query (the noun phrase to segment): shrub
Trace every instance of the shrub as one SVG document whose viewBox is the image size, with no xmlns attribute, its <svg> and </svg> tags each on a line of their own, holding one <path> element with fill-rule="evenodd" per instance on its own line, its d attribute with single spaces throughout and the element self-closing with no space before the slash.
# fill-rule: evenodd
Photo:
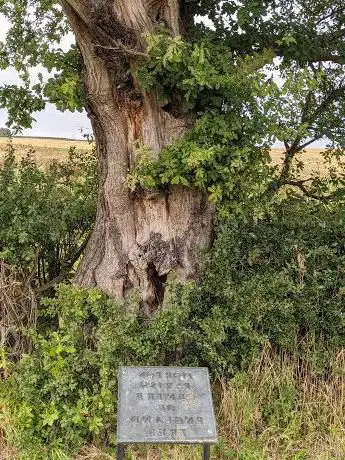
<svg viewBox="0 0 345 460">
<path fill-rule="evenodd" d="M 200 283 L 181 286 L 170 279 L 163 305 L 150 320 L 141 318 L 138 299 L 133 298 L 120 305 L 94 290 L 86 290 L 66 285 L 60 287 L 56 298 L 45 300 L 38 331 L 34 337 L 34 351 L 22 359 L 12 376 L 2 386 L 9 400 L 18 435 L 16 445 L 28 458 L 45 459 L 54 457 L 52 452 L 64 450 L 69 455 L 86 443 L 99 442 L 112 446 L 115 442 L 117 373 L 119 365 L 207 365 L 214 376 L 221 375 L 229 377 L 248 368 L 265 344 L 270 343 L 272 348 L 299 361 L 308 358 L 314 376 L 331 373 L 331 356 L 342 347 L 345 339 L 344 304 L 345 262 L 344 229 L 345 213 L 342 203 L 316 203 L 291 197 L 273 205 L 270 213 L 260 219 L 249 217 L 245 220 L 229 220 L 221 224 L 214 247 L 205 263 L 205 271 Z"/>
<path fill-rule="evenodd" d="M 78 260 L 87 241 L 95 216 L 97 185 L 95 155 L 91 152 L 79 152 L 71 148 L 68 161 L 61 163 L 54 162 L 45 170 L 39 168 L 35 162 L 32 151 L 18 162 L 15 156 L 15 150 L 9 142 L 3 166 L 0 170 L 0 259 L 13 266 L 25 276 L 30 278 L 34 287 L 44 290 L 56 281 L 67 278 Z"/>
<path fill-rule="evenodd" d="M 7 128 L 0 128 L 0 137 L 6 137 L 10 138 L 11 136 L 11 130 Z"/>
<path fill-rule="evenodd" d="M 2 282 L 2 308 L 0 314 L 0 322 L 4 325 L 1 336 L 2 344 L 11 346 L 11 357 L 17 359 L 23 351 L 30 349 L 30 340 L 23 336 L 23 328 L 35 327 L 37 313 L 35 296 L 43 295 L 52 295 L 55 284 L 71 276 L 87 243 L 95 216 L 97 186 L 96 182 L 97 178 L 94 154 L 89 152 L 82 153 L 71 148 L 68 160 L 62 163 L 53 162 L 47 169 L 40 169 L 35 162 L 32 150 L 22 160 L 17 160 L 13 146 L 9 142 L 3 166 L 0 170 L 0 276 Z"/>
<path fill-rule="evenodd" d="M 84 442 L 101 441 L 115 444 L 116 398 L 117 373 L 120 365 L 170 364 L 179 360 L 179 350 L 182 346 L 186 329 L 183 325 L 188 308 L 183 309 L 185 300 L 181 290 L 178 307 L 172 302 L 151 321 L 142 321 L 135 311 L 129 312 L 131 305 L 120 305 L 102 295 L 96 290 L 85 290 L 63 284 L 59 290 L 57 298 L 45 300 L 46 307 L 41 323 L 45 322 L 45 332 L 36 334 L 34 338 L 35 349 L 31 354 L 23 357 L 12 377 L 2 384 L 2 390 L 10 402 L 17 434 L 15 441 L 18 448 L 26 454 L 23 458 L 48 459 L 57 448 L 72 452 L 78 450 Z M 177 298 L 178 293 L 170 298 Z M 47 331 L 47 324 L 52 325 Z"/>
<path fill-rule="evenodd" d="M 234 372 L 258 350 L 262 344 L 268 342 L 274 346 L 295 353 L 305 353 L 304 344 L 312 342 L 321 366 L 323 357 L 327 357 L 327 352 L 343 346 L 345 338 L 345 311 L 344 302 L 345 270 L 345 234 L 344 230 L 345 214 L 343 203 L 326 203 L 302 200 L 292 197 L 274 205 L 269 215 L 260 219 L 252 217 L 241 221 L 227 221 L 221 225 L 216 242 L 207 263 L 204 277 L 200 285 L 193 292 L 191 298 L 192 306 L 191 313 L 195 326 L 196 336 L 194 353 L 202 358 L 202 362 L 209 365 L 212 369 L 225 372 Z"/>
</svg>

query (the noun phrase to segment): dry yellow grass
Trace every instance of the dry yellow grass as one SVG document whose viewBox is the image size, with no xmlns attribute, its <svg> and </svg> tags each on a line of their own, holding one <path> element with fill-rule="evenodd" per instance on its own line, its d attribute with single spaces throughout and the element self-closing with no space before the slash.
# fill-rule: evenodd
<svg viewBox="0 0 345 460">
<path fill-rule="evenodd" d="M 89 150 L 93 147 L 89 142 L 82 140 L 75 140 L 48 138 L 15 137 L 12 141 L 17 153 L 19 157 L 24 155 L 31 149 L 35 150 L 35 154 L 38 164 L 44 165 L 53 160 L 58 160 L 66 158 L 71 147 L 75 147 L 79 150 Z M 320 152 L 321 148 L 309 148 L 303 156 L 306 166 L 306 170 L 309 172 L 313 171 L 314 172 L 324 173 L 326 169 Z M 272 160 L 274 165 L 282 163 L 283 149 L 281 148 L 272 148 Z M 6 146 L 8 142 L 8 138 L 0 138 L 0 160 L 4 155 L 6 150 Z"/>
<path fill-rule="evenodd" d="M 333 361 L 333 371 L 329 375 L 321 376 L 313 371 L 309 363 L 283 353 L 276 356 L 268 346 L 263 351 L 261 357 L 253 363 L 247 373 L 238 376 L 228 382 L 222 381 L 219 388 L 215 387 L 214 393 L 221 395 L 218 407 L 218 420 L 219 436 L 223 441 L 223 445 L 213 449 L 212 460 L 240 459 L 253 460 L 345 460 L 345 351 L 340 351 Z M 128 458 L 132 460 L 197 460 L 202 457 L 200 450 L 184 449 L 180 447 L 160 450 L 150 448 L 130 451 Z M 95 456 L 94 460 L 106 460 L 99 451 L 99 456 Z M 87 457 L 80 456 L 77 460 L 86 460 Z"/>
<path fill-rule="evenodd" d="M 14 137 L 12 141 L 14 147 L 17 155 L 19 157 L 25 156 L 30 150 L 35 152 L 34 155 L 38 164 L 45 166 L 54 160 L 63 160 L 67 158 L 70 147 L 75 147 L 79 150 L 86 151 L 92 149 L 92 144 L 83 140 L 73 140 L 49 138 Z M 5 154 L 7 148 L 8 142 L 7 138 L 0 137 L 0 162 Z"/>
<path fill-rule="evenodd" d="M 56 149 L 61 150 L 67 150 L 72 146 L 76 146 L 79 148 L 84 148 L 88 149 L 90 144 L 85 140 L 74 140 L 59 138 L 51 138 L 19 137 L 14 137 L 12 140 L 14 146 L 19 148 L 23 147 L 26 148 L 30 146 L 34 148 L 45 148 L 53 150 Z M 8 143 L 8 139 L 4 137 L 0 137 L 0 146 L 6 145 Z"/>
<path fill-rule="evenodd" d="M 9 410 L 6 403 L 0 400 L 0 460 L 18 460 L 18 452 L 15 448 L 7 439 L 15 437 L 14 427 L 12 426 L 10 417 Z"/>
<path fill-rule="evenodd" d="M 265 460 L 318 460 L 345 459 L 345 350 L 341 350 L 332 360 L 332 371 L 327 375 L 322 376 L 312 370 L 310 363 L 284 353 L 275 356 L 268 347 L 263 351 L 260 359 L 253 363 L 247 374 L 224 384 L 221 392 L 222 400 L 220 406 L 220 430 L 229 447 L 239 454 L 247 453 L 246 459 Z"/>
<path fill-rule="evenodd" d="M 218 420 L 219 436 L 223 441 L 220 445 L 212 449 L 212 460 L 241 459 L 252 460 L 345 460 L 345 351 L 341 351 L 333 360 L 333 372 L 328 375 L 321 376 L 313 372 L 309 363 L 283 353 L 275 356 L 268 346 L 259 359 L 255 361 L 247 373 L 238 376 L 227 382 L 223 380 L 213 393 L 221 395 L 218 406 Z M 160 448 L 147 446 L 129 448 L 126 459 L 131 460 L 199 460 L 201 456 L 201 449 L 196 447 L 168 447 Z M 112 456 L 95 447 L 89 447 L 82 451 L 74 460 L 110 460 Z"/>
<path fill-rule="evenodd" d="M 321 147 L 319 148 L 308 148 L 305 153 L 299 155 L 298 159 L 304 161 L 304 174 L 308 175 L 313 173 L 322 175 L 326 175 L 329 169 L 329 165 L 325 163 L 323 156 L 321 155 L 322 149 Z M 278 165 L 282 164 L 284 150 L 281 148 L 274 148 L 271 150 L 272 164 L 274 165 Z M 336 165 L 335 161 L 333 164 Z"/>
</svg>

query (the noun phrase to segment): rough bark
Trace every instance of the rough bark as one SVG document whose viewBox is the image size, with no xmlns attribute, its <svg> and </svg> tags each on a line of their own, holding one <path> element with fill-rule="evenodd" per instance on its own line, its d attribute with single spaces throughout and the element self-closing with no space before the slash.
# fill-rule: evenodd
<svg viewBox="0 0 345 460">
<path fill-rule="evenodd" d="M 97 145 L 100 169 L 100 190 L 97 217 L 94 230 L 75 281 L 82 286 L 96 286 L 108 294 L 123 297 L 134 288 L 139 288 L 146 313 L 150 314 L 163 297 L 166 278 L 169 272 L 175 270 L 182 281 L 196 277 L 199 272 L 199 248 L 206 249 L 211 245 L 214 211 L 205 194 L 199 191 L 175 186 L 161 192 L 130 193 L 124 182 L 134 160 L 136 142 L 149 146 L 154 155 L 158 156 L 162 148 L 184 133 L 190 124 L 190 119 L 173 114 L 159 104 L 154 92 L 144 93 L 131 75 L 130 68 L 144 50 L 143 35 L 154 31 L 157 24 L 166 26 L 172 35 L 181 33 L 183 22 L 180 0 L 60 0 L 74 32 L 84 60 L 87 110 L 92 123 Z"/>
</svg>

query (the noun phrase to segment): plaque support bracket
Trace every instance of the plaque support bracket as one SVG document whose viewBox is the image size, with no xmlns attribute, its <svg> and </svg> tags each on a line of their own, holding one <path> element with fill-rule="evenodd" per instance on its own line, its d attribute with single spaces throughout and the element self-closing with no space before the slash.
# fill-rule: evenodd
<svg viewBox="0 0 345 460">
<path fill-rule="evenodd" d="M 117 445 L 117 460 L 125 460 L 125 444 L 119 443 Z M 208 444 L 203 444 L 203 454 L 202 459 L 205 460 L 210 460 L 211 456 L 210 455 L 210 445 Z"/>
<path fill-rule="evenodd" d="M 124 460 L 125 458 L 125 445 L 123 444 L 118 443 L 117 446 L 117 460 Z"/>
<path fill-rule="evenodd" d="M 203 447 L 203 460 L 210 460 L 210 445 L 208 444 L 204 444 Z"/>
</svg>

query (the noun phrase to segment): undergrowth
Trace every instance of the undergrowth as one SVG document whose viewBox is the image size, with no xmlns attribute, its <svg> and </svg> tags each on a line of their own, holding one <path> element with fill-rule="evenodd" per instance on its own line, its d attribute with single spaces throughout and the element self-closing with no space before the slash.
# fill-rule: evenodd
<svg viewBox="0 0 345 460">
<path fill-rule="evenodd" d="M 46 256 L 59 245 L 58 260 L 61 255 L 61 238 L 68 248 L 77 248 L 81 233 L 90 226 L 84 212 L 91 220 L 93 197 L 83 209 L 79 207 L 94 179 L 88 172 L 91 165 L 72 156 L 69 163 L 58 167 L 47 176 L 28 158 L 18 165 L 10 148 L 0 181 L 8 197 L 0 202 L 9 217 L 1 226 L 2 256 L 5 260 L 8 273 L 22 266 L 32 273 L 31 285 L 39 292 L 36 327 L 27 331 L 10 329 L 26 338 L 31 348 L 18 354 L 15 363 L 11 354 L 12 331 L 0 350 L 0 460 L 99 460 L 113 457 L 116 444 L 116 400 L 118 367 L 122 365 L 168 365 L 207 366 L 211 370 L 218 416 L 219 444 L 213 448 L 213 459 L 265 460 L 345 459 L 344 441 L 345 417 L 344 409 L 345 319 L 344 301 L 345 269 L 344 202 L 318 202 L 304 199 L 289 190 L 258 213 L 247 212 L 240 218 L 234 216 L 218 223 L 216 242 L 205 261 L 202 279 L 181 286 L 172 278 L 167 281 L 164 303 L 149 320 L 141 316 L 139 302 L 135 296 L 119 304 L 94 289 L 81 289 L 69 284 L 62 285 L 56 290 L 46 272 L 42 285 L 48 284 L 47 298 L 43 298 L 40 283 L 44 267 L 56 266 L 56 259 Z M 170 459 L 193 460 L 200 457 L 200 449 L 169 447 L 159 450 L 151 446 L 129 449 L 127 459 Z M 67 198 L 73 202 L 72 214 L 54 215 L 61 228 L 56 235 L 38 225 L 42 221 L 51 223 L 49 199 L 40 192 L 47 188 L 61 200 Z M 80 168 L 86 173 L 86 181 L 76 182 L 72 173 Z M 27 252 L 33 245 L 41 250 L 39 264 L 34 252 Z M 42 213 L 29 213 L 33 199 Z M 74 264 L 66 274 L 66 282 L 74 271 Z M 32 229 L 22 236 L 21 227 Z M 26 198 L 18 203 L 23 190 Z M 21 285 L 12 276 L 15 286 Z"/>
<path fill-rule="evenodd" d="M 300 360 L 287 353 L 278 353 L 266 346 L 259 357 L 253 362 L 248 370 L 240 373 L 229 380 L 221 379 L 214 382 L 214 392 L 217 402 L 217 415 L 220 441 L 212 450 L 212 460 L 234 459 L 241 460 L 328 460 L 345 458 L 345 373 L 345 351 L 340 351 L 329 363 L 328 372 L 321 375 L 313 370 L 311 363 L 307 359 Z M 202 455 L 199 447 L 176 447 L 134 446 L 127 450 L 126 459 L 131 460 L 198 460 Z M 105 449 L 103 444 L 81 448 L 79 453 L 71 456 L 61 447 L 52 450 L 45 460 L 107 460 L 115 457 L 114 449 Z M 33 453 L 31 457 L 22 455 L 8 444 L 4 443 L 6 437 L 8 441 L 15 439 L 16 435 L 8 412 L 3 405 L 1 419 L 1 460 L 32 459 L 40 458 Z"/>
</svg>

